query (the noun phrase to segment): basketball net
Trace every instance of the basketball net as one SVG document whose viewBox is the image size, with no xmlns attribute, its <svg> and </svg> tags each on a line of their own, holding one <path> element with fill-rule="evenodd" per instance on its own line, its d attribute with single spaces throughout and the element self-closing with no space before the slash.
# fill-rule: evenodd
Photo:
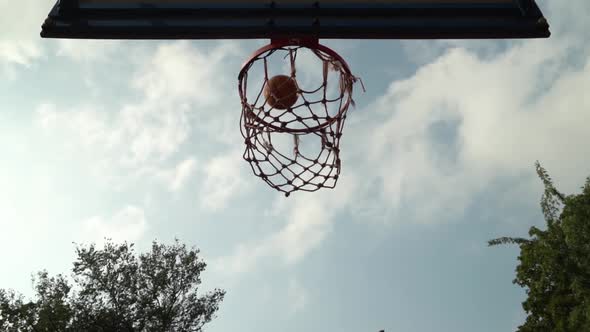
<svg viewBox="0 0 590 332">
<path fill-rule="evenodd" d="M 272 187 L 288 196 L 295 191 L 313 192 L 323 188 L 335 188 L 341 171 L 340 144 L 348 109 L 353 105 L 353 86 L 359 79 L 352 74 L 347 64 L 337 53 L 313 40 L 273 40 L 270 44 L 256 51 L 243 67 L 239 75 L 239 91 L 242 102 L 241 131 L 245 141 L 244 159 L 249 163 L 254 173 Z M 322 81 L 317 88 L 305 90 L 297 83 L 297 53 L 303 49 L 308 50 L 319 59 L 322 65 Z M 290 70 L 289 77 L 292 81 L 288 87 L 283 83 L 277 85 L 268 83 L 273 79 L 269 72 L 269 64 L 273 59 L 280 60 L 288 57 Z M 264 81 L 260 90 L 255 91 L 253 100 L 248 100 L 248 75 L 250 68 L 263 65 Z M 290 136 L 292 142 L 291 149 L 280 149 L 273 141 L 279 139 L 285 140 L 285 135 Z M 302 140 L 315 146 L 311 155 L 302 150 Z M 335 96 L 328 95 L 328 87 L 335 87 L 337 92 Z M 336 83 L 329 79 L 336 76 Z"/>
</svg>

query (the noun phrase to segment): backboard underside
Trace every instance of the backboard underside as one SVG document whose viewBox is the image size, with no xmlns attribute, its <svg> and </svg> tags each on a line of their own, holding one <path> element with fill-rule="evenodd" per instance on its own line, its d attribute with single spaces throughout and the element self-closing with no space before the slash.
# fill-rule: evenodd
<svg viewBox="0 0 590 332">
<path fill-rule="evenodd" d="M 245 0 L 60 0 L 52 9 L 42 28 L 41 36 L 47 38 L 122 39 L 256 39 L 261 38 L 376 39 L 461 39 L 514 38 L 545 38 L 550 36 L 548 24 L 534 0 L 326 0 L 316 1 L 294 0 Z"/>
</svg>

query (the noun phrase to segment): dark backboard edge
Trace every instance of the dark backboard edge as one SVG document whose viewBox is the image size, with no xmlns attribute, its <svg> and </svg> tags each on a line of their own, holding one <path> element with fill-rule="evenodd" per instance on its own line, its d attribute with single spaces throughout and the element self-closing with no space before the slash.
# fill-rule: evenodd
<svg viewBox="0 0 590 332">
<path fill-rule="evenodd" d="M 41 37 L 48 38 L 116 39 L 241 39 L 286 38 L 351 39 L 484 39 L 507 38 L 546 38 L 550 36 L 549 25 L 535 2 L 531 0 L 516 0 L 511 4 L 468 4 L 436 5 L 421 3 L 413 3 L 358 8 L 354 6 L 295 6 L 278 8 L 271 5 L 230 7 L 215 5 L 193 8 L 171 4 L 164 6 L 148 8 L 130 4 L 106 8 L 99 6 L 82 8 L 78 7 L 60 8 L 59 2 L 54 6 L 42 28 Z"/>
</svg>

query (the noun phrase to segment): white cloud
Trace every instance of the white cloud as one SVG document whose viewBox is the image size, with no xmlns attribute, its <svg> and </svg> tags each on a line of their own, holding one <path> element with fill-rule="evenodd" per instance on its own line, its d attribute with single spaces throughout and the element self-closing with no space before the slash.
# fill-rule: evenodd
<svg viewBox="0 0 590 332">
<path fill-rule="evenodd" d="M 587 1 L 583 0 L 574 0 L 565 2 L 545 0 L 539 0 L 541 9 L 545 11 L 545 15 L 548 19 L 551 26 L 551 30 L 553 34 L 552 38 L 562 38 L 566 36 L 575 38 L 578 42 L 584 40 L 588 40 L 590 37 L 587 32 L 590 30 L 590 21 L 586 18 L 590 17 L 590 7 Z"/>
<path fill-rule="evenodd" d="M 197 49 L 186 41 L 160 44 L 154 53 L 144 58 L 131 60 L 140 67 L 131 80 L 133 86 L 140 91 L 139 101 L 134 100 L 122 102 L 120 108 L 112 111 L 93 105 L 80 105 L 73 109 L 61 110 L 58 105 L 44 104 L 38 108 L 36 120 L 42 130 L 50 137 L 56 138 L 64 143 L 71 153 L 79 154 L 89 161 L 89 167 L 94 175 L 100 176 L 115 184 L 147 175 L 168 178 L 168 186 L 173 191 L 179 189 L 194 171 L 194 162 L 190 161 L 172 172 L 169 166 L 170 162 L 188 140 L 195 127 L 210 125 L 215 128 L 222 117 L 216 117 L 211 108 L 219 107 L 225 90 L 219 87 L 228 79 L 224 76 L 224 59 L 236 51 L 233 43 L 221 43 L 209 50 Z M 208 172 L 215 176 L 213 167 L 209 167 Z M 226 195 L 218 191 L 215 195 Z M 214 159 L 211 163 L 220 163 Z"/>
<path fill-rule="evenodd" d="M 67 57 L 80 62 L 92 62 L 108 60 L 122 45 L 122 41 L 112 40 L 92 40 L 70 39 L 61 39 L 57 41 L 58 43 L 58 48 L 56 54 L 59 56 Z"/>
<path fill-rule="evenodd" d="M 54 0 L 21 0 L 17 2 L 4 0 L 0 2 L 0 23 L 2 28 L 0 32 L 1 39 L 5 40 L 14 39 L 12 40 L 27 39 L 39 39 L 39 34 L 41 30 L 41 26 L 47 16 L 47 14 L 55 2 Z"/>
<path fill-rule="evenodd" d="M 281 264 L 287 266 L 294 265 L 314 250 L 318 249 L 332 230 L 337 214 L 348 204 L 352 194 L 356 189 L 356 177 L 352 173 L 348 177 L 341 179 L 337 189 L 330 191 L 317 192 L 306 195 L 300 195 L 288 198 L 280 196 L 267 213 L 288 219 L 286 225 L 276 232 L 269 235 L 258 241 L 238 245 L 232 254 L 213 260 L 213 268 L 224 275 L 235 277 L 242 273 L 246 273 L 252 270 L 264 259 L 278 259 Z M 286 204 L 284 200 L 290 200 Z"/>
<path fill-rule="evenodd" d="M 289 284 L 287 290 L 287 299 L 289 303 L 289 314 L 294 315 L 301 311 L 305 309 L 305 308 L 308 303 L 308 294 L 304 287 L 294 278 L 289 281 Z"/>
<path fill-rule="evenodd" d="M 79 238 L 84 239 L 80 242 L 102 243 L 106 237 L 116 242 L 121 242 L 125 241 L 134 243 L 142 239 L 148 227 L 144 212 L 140 207 L 128 206 L 109 218 L 105 218 L 101 216 L 96 216 L 88 219 L 82 223 L 80 231 Z"/>
<path fill-rule="evenodd" d="M 79 107 L 75 110 L 58 110 L 56 105 L 44 104 L 39 107 L 36 114 L 36 122 L 46 135 L 64 146 L 67 152 L 78 154 L 81 160 L 86 160 L 91 173 L 115 184 L 126 179 L 133 180 L 139 176 L 156 174 L 167 168 L 168 159 L 171 159 L 188 137 L 190 132 L 190 125 L 187 115 L 190 109 L 167 109 L 165 105 L 152 104 L 130 105 L 124 106 L 119 113 L 110 113 L 94 106 Z M 190 163 L 176 170 L 177 175 L 169 175 L 172 187 L 181 185 L 191 173 L 192 167 Z"/>
<path fill-rule="evenodd" d="M 202 175 L 205 179 L 202 186 L 200 203 L 203 208 L 215 211 L 224 208 L 232 198 L 241 193 L 246 189 L 243 171 L 245 165 L 242 162 L 242 153 L 241 149 L 234 149 L 225 154 L 214 157 L 207 162 L 204 166 Z"/>
<path fill-rule="evenodd" d="M 368 142 L 360 145 L 371 147 L 369 163 L 360 167 L 365 170 L 371 169 L 383 185 L 381 196 L 385 214 L 387 209 L 414 209 L 410 214 L 418 221 L 433 222 L 459 217 L 475 193 L 485 189 L 498 176 L 528 174 L 532 176 L 534 161 L 538 159 L 559 178 L 570 184 L 578 183 L 588 169 L 580 169 L 580 165 L 588 165 L 590 158 L 582 142 L 590 141 L 590 134 L 585 125 L 590 119 L 590 102 L 585 92 L 590 86 L 590 65 L 586 64 L 581 70 L 567 61 L 573 46 L 565 41 L 531 41 L 520 44 L 490 59 L 483 59 L 472 52 L 459 48 L 451 49 L 432 63 L 423 67 L 411 78 L 393 83 L 386 94 L 369 107 L 378 113 L 379 123 L 363 123 L 371 128 Z M 435 126 L 446 127 L 446 137 L 436 137 Z"/>
<path fill-rule="evenodd" d="M 52 0 L 26 0 L 12 1 L 4 0 L 0 2 L 0 69 L 4 68 L 10 71 L 13 67 L 20 66 L 30 67 L 34 61 L 42 57 L 44 52 L 40 40 L 39 33 L 41 30 L 41 26 L 53 2 Z"/>
<path fill-rule="evenodd" d="M 208 51 L 196 48 L 186 41 L 181 41 L 161 45 L 150 59 L 142 64 L 142 68 L 133 82 L 133 86 L 143 92 L 149 100 L 181 100 L 185 102 L 195 102 L 203 107 L 201 112 L 212 112 L 204 107 L 218 104 L 223 101 L 226 95 L 225 85 L 228 79 L 223 69 L 228 56 L 240 54 L 238 44 L 230 42 L 222 42 L 215 48 Z"/>
<path fill-rule="evenodd" d="M 31 41 L 0 41 L 0 62 L 5 62 L 9 64 L 15 64 L 24 66 L 29 67 L 35 59 L 41 57 L 42 53 L 40 46 L 38 44 Z"/>
<path fill-rule="evenodd" d="M 174 166 L 170 168 L 143 168 L 138 174 L 138 176 L 154 177 L 158 181 L 164 185 L 170 192 L 177 192 L 184 188 L 198 169 L 198 165 L 197 160 L 193 157 L 189 157 L 179 162 Z"/>
<path fill-rule="evenodd" d="M 272 237 L 277 251 L 283 258 L 285 262 L 292 264 L 302 259 L 306 254 L 320 245 L 327 235 L 332 229 L 332 223 L 335 211 L 335 207 L 328 205 L 325 201 L 317 199 L 300 199 L 291 210 L 285 213 L 289 221 L 287 225 L 279 232 Z"/>
<path fill-rule="evenodd" d="M 190 158 L 183 161 L 176 166 L 175 171 L 170 179 L 169 183 L 169 187 L 171 191 L 176 191 L 180 190 L 195 171 L 196 169 L 196 161 L 194 158 Z"/>
<path fill-rule="evenodd" d="M 126 105 L 115 118 L 116 130 L 111 134 L 120 139 L 116 147 L 125 149 L 120 161 L 124 166 L 135 168 L 148 164 L 161 162 L 173 156 L 187 139 L 190 133 L 191 125 L 187 116 L 192 111 L 188 106 L 176 108 L 175 105 L 161 104 L 154 102 L 137 105 Z"/>
</svg>

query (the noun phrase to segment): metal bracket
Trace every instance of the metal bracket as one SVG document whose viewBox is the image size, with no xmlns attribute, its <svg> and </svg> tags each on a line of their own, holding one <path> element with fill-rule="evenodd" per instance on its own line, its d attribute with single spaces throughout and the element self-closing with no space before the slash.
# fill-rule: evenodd
<svg viewBox="0 0 590 332">
<path fill-rule="evenodd" d="M 316 38 L 271 38 L 270 46 L 277 45 L 295 45 L 308 47 L 315 48 L 319 45 L 319 40 Z"/>
</svg>

